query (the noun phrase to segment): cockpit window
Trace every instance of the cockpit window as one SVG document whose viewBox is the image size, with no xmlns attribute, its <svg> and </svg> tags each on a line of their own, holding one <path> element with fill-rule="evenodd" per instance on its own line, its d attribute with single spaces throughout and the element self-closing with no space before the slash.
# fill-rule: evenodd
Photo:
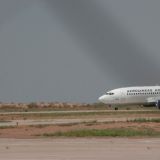
<svg viewBox="0 0 160 160">
<path fill-rule="evenodd" d="M 109 92 L 107 93 L 105 94 L 107 95 L 113 95 L 115 93 Z"/>
</svg>

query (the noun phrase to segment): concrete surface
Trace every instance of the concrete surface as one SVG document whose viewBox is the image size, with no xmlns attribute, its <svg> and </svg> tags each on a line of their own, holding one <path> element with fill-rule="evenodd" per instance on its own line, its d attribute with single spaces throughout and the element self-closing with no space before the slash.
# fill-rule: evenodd
<svg viewBox="0 0 160 160">
<path fill-rule="evenodd" d="M 63 139 L 59 139 L 54 139 L 0 139 L 0 160 L 108 160 L 160 160 L 160 138 L 150 138 L 138 139 L 116 138 L 88 138 L 90 139 L 85 138 Z"/>
<path fill-rule="evenodd" d="M 17 124 L 20 125 L 53 125 L 68 124 L 75 123 L 92 122 L 96 121 L 97 122 L 125 122 L 129 120 L 134 120 L 138 117 L 117 117 L 119 118 L 115 117 L 111 118 L 97 117 L 99 118 L 76 118 L 68 119 L 70 118 L 66 119 L 64 118 L 58 119 L 60 118 L 56 119 L 38 119 L 34 120 L 30 119 L 26 120 L 16 120 L 6 121 L 6 122 L 4 121 L 0 122 L 0 126 L 17 126 Z M 159 116 L 153 117 L 147 117 L 143 116 L 143 118 L 141 115 L 141 118 L 155 119 L 160 117 Z"/>
<path fill-rule="evenodd" d="M 94 112 L 99 113 L 103 112 L 110 113 L 121 112 L 119 113 L 123 112 L 121 113 L 126 112 L 137 112 L 141 113 L 146 112 L 159 112 L 158 108 L 157 110 L 117 110 L 119 111 L 115 110 L 117 111 L 113 110 L 77 110 L 61 111 L 36 111 L 20 112 L 11 112 L 13 111 L 9 112 L 0 112 L 0 115 L 12 115 L 23 114 L 27 114 L 25 115 L 30 114 L 50 114 L 54 113 L 52 114 L 65 113 L 63 114 L 68 113 L 92 113 Z"/>
</svg>

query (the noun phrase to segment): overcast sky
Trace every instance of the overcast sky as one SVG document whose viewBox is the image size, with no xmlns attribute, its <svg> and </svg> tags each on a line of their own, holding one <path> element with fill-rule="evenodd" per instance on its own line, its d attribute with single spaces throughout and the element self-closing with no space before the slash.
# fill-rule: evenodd
<svg viewBox="0 0 160 160">
<path fill-rule="evenodd" d="M 160 65 L 159 61 L 160 57 L 160 9 L 160 1 L 156 0 L 70 0 L 1 0 L 0 3 L 0 101 L 5 102 L 22 102 L 45 101 L 82 102 L 96 102 L 98 97 L 108 89 L 112 89 L 125 86 L 140 85 L 157 85 L 160 81 Z"/>
</svg>

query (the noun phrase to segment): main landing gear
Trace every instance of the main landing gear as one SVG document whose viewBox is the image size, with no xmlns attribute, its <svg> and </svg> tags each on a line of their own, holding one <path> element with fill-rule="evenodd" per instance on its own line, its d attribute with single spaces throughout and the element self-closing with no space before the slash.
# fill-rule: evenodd
<svg viewBox="0 0 160 160">
<path fill-rule="evenodd" d="M 118 107 L 114 107 L 114 110 L 118 110 Z M 111 108 L 114 106 L 111 105 L 107 105 Z"/>
</svg>

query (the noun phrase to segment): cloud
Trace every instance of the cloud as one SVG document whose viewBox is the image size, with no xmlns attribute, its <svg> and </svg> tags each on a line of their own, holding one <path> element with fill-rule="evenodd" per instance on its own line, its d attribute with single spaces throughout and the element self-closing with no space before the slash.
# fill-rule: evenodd
<svg viewBox="0 0 160 160">
<path fill-rule="evenodd" d="M 115 21 L 114 17 L 107 11 L 102 10 L 93 0 L 88 1 L 84 0 L 79 1 L 71 0 L 46 0 L 53 14 L 59 16 L 64 23 L 71 35 L 76 37 L 78 41 L 79 45 L 88 49 L 89 51 L 88 53 L 98 65 L 104 70 L 104 74 L 108 74 L 106 72 L 108 69 L 115 75 L 129 85 L 148 85 L 157 83 L 157 80 L 160 79 L 159 70 L 153 59 L 149 58 L 146 53 L 148 52 L 146 49 L 138 45 L 134 39 L 129 35 L 120 27 L 119 23 Z"/>
</svg>

